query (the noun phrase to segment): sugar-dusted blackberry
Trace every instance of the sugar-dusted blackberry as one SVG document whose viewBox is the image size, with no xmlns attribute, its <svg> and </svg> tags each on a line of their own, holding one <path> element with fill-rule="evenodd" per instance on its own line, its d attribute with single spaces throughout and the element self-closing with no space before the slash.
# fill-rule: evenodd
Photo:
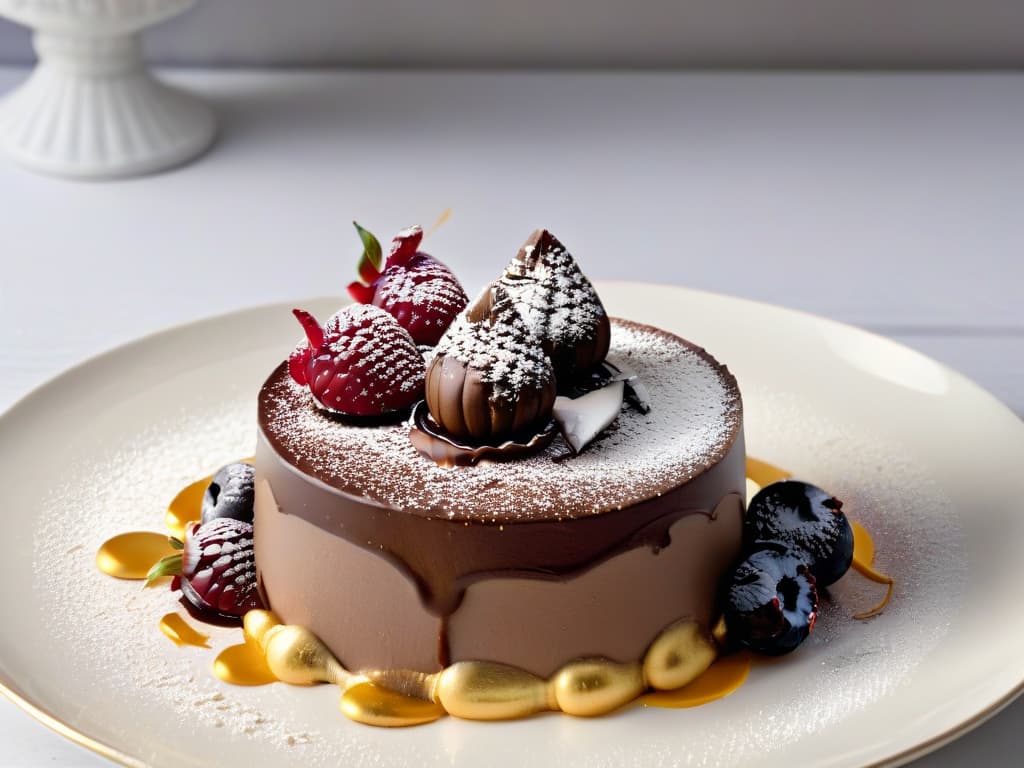
<svg viewBox="0 0 1024 768">
<path fill-rule="evenodd" d="M 250 523 L 254 520 L 254 469 L 251 465 L 242 463 L 232 463 L 220 468 L 214 475 L 204 494 L 201 510 L 201 522 L 205 524 L 213 519 L 228 518 Z"/>
<path fill-rule="evenodd" d="M 752 553 L 736 567 L 728 579 L 725 591 L 724 615 L 730 639 L 758 653 L 769 655 L 782 655 L 790 652 L 802 643 L 814 628 L 818 607 L 818 596 L 814 578 L 809 569 L 795 554 L 782 545 L 768 545 Z"/>
<path fill-rule="evenodd" d="M 744 546 L 749 552 L 763 542 L 777 542 L 787 546 L 808 565 L 819 586 L 828 586 L 840 578 L 849 569 L 853 556 L 853 531 L 842 509 L 842 502 L 822 489 L 803 481 L 785 480 L 766 486 L 750 501 L 744 524 Z"/>
<path fill-rule="evenodd" d="M 326 326 L 321 326 L 311 314 L 299 309 L 292 310 L 306 333 L 311 355 L 305 363 L 304 379 L 315 401 L 326 411 L 350 417 L 377 417 L 406 409 L 422 397 L 425 369 L 424 360 L 408 331 L 384 310 L 369 304 L 353 304 L 337 312 Z"/>
</svg>

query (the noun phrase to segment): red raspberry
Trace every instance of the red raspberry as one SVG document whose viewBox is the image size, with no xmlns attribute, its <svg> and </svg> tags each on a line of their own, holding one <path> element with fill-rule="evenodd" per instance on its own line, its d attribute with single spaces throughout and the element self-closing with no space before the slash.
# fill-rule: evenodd
<svg viewBox="0 0 1024 768">
<path fill-rule="evenodd" d="M 422 396 L 425 374 L 424 359 L 408 332 L 388 313 L 372 305 L 355 304 L 345 308 L 332 317 L 325 329 L 309 313 L 296 309 L 294 314 L 306 331 L 311 352 L 303 370 L 305 381 L 315 399 L 328 410 L 351 416 L 376 416 L 409 407 Z"/>
<path fill-rule="evenodd" d="M 204 524 L 192 523 L 187 529 L 182 553 L 170 556 L 155 565 L 148 575 L 150 581 L 162 576 L 175 575 L 171 588 L 180 588 L 185 598 L 201 612 L 230 617 L 242 617 L 247 611 L 264 607 L 257 588 L 252 524 L 230 518 L 216 518 Z"/>
<path fill-rule="evenodd" d="M 418 250 L 424 233 L 418 225 L 401 231 L 394 239 L 383 271 L 373 264 L 368 249 L 358 268 L 362 281 L 349 284 L 349 294 L 358 302 L 376 305 L 390 314 L 408 331 L 417 344 L 434 346 L 452 322 L 468 303 L 468 298 L 460 283 L 450 269 L 431 256 Z M 360 229 L 360 234 L 373 244 L 375 252 L 379 254 L 379 246 L 371 235 Z"/>
<path fill-rule="evenodd" d="M 192 524 L 186 534 L 183 558 L 181 588 L 187 599 L 198 608 L 230 616 L 243 616 L 247 611 L 263 607 L 257 587 L 253 542 L 253 524 L 228 518 L 219 518 L 202 525 Z"/>
<path fill-rule="evenodd" d="M 304 339 L 298 342 L 288 359 L 289 368 L 289 372 L 293 380 L 300 385 L 306 385 L 306 367 L 311 357 L 312 352 L 307 341 Z"/>
<path fill-rule="evenodd" d="M 289 372 L 294 381 L 301 385 L 307 385 L 306 368 L 311 357 L 312 353 L 308 340 L 304 338 L 297 343 L 288 360 L 289 366 Z M 337 333 L 343 320 L 339 318 L 340 312 L 332 316 L 327 322 L 324 329 L 325 335 L 329 336 L 333 333 Z"/>
</svg>

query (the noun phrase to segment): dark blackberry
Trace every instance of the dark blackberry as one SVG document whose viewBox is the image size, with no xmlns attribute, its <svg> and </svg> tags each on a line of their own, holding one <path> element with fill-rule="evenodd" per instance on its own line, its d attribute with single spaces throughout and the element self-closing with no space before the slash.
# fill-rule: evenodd
<svg viewBox="0 0 1024 768">
<path fill-rule="evenodd" d="M 820 488 L 802 481 L 786 480 L 766 486 L 750 502 L 744 524 L 744 550 L 750 552 L 765 542 L 779 542 L 787 547 L 807 564 L 819 587 L 827 586 L 838 580 L 849 569 L 853 556 L 853 531 L 842 509 L 842 502 Z"/>
<path fill-rule="evenodd" d="M 726 586 L 724 614 L 730 640 L 759 653 L 769 655 L 781 655 L 793 651 L 812 631 L 817 617 L 818 597 L 814 578 L 809 569 L 798 557 L 782 545 L 769 545 L 749 555 L 731 574 Z"/>
<path fill-rule="evenodd" d="M 220 468 L 214 475 L 204 494 L 201 510 L 201 521 L 204 525 L 214 519 L 227 518 L 249 523 L 253 522 L 254 490 L 254 470 L 251 465 L 240 463 L 233 463 Z"/>
</svg>

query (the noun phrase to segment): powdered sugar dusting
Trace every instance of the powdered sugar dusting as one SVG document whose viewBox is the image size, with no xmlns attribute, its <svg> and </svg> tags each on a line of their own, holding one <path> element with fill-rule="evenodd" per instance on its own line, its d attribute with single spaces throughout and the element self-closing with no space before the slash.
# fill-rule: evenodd
<svg viewBox="0 0 1024 768">
<path fill-rule="evenodd" d="M 409 441 L 407 425 L 370 428 L 347 426 L 324 417 L 309 405 L 308 395 L 280 369 L 261 395 L 261 417 L 272 426 L 272 440 L 285 459 L 314 471 L 325 482 L 380 504 L 430 516 L 509 522 L 580 517 L 631 504 L 655 495 L 663 486 L 683 483 L 723 456 L 740 429 L 742 408 L 733 378 L 704 353 L 676 337 L 648 326 L 614 320 L 609 360 L 631 367 L 650 390 L 653 409 L 646 416 L 625 405 L 616 423 L 576 458 L 560 436 L 539 455 L 520 460 L 451 469 L 439 467 L 416 452 Z"/>
<path fill-rule="evenodd" d="M 66 471 L 76 482 L 53 485 L 42 507 L 35 532 L 36 568 L 34 579 L 41 603 L 40 610 L 59 619 L 47 623 L 49 632 L 64 650 L 59 660 L 69 668 L 58 673 L 70 683 L 89 670 L 102 670 L 101 679 L 109 699 L 120 702 L 125 712 L 140 720 L 155 715 L 171 729 L 215 728 L 226 741 L 236 737 L 251 738 L 293 754 L 323 736 L 288 710 L 269 709 L 256 702 L 250 690 L 227 685 L 214 678 L 210 666 L 218 650 L 241 641 L 240 629 L 198 625 L 210 638 L 211 649 L 177 648 L 158 631 L 159 617 L 172 610 L 188 616 L 165 585 L 143 590 L 138 582 L 113 579 L 95 570 L 94 554 L 106 538 L 130 530 L 160 530 L 164 506 L 184 485 L 225 463 L 252 454 L 253 438 L 251 402 L 246 398 L 208 408 L 197 408 L 157 421 L 113 446 L 96 446 Z"/>
<path fill-rule="evenodd" d="M 473 323 L 466 313 L 462 314 L 441 338 L 434 355 L 454 358 L 477 372 L 483 382 L 492 385 L 491 397 L 497 401 L 513 402 L 521 392 L 541 389 L 553 379 L 553 369 L 537 337 L 531 332 L 517 312 L 510 307 L 501 314 L 500 320 L 492 322 L 489 318 Z M 500 306 L 493 311 L 501 312 Z"/>
</svg>

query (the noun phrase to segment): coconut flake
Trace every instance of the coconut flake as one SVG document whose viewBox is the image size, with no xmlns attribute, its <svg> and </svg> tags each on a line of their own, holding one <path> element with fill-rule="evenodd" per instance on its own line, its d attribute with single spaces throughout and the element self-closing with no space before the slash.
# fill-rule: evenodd
<svg viewBox="0 0 1024 768">
<path fill-rule="evenodd" d="M 624 380 L 613 380 L 605 386 L 577 398 L 557 397 L 554 404 L 552 414 L 564 438 L 576 455 L 606 428 L 612 424 L 618 416 L 622 407 L 625 384 Z"/>
</svg>

